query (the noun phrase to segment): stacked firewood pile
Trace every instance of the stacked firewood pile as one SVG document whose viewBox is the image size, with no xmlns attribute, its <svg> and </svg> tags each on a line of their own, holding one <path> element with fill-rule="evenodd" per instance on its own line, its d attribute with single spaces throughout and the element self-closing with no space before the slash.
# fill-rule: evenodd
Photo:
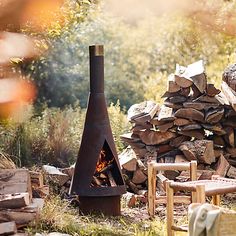
<svg viewBox="0 0 236 236">
<path fill-rule="evenodd" d="M 126 182 L 132 192 L 138 193 L 138 190 L 147 187 L 147 163 L 152 160 L 165 163 L 184 162 L 194 160 L 198 160 L 198 178 L 203 179 L 209 178 L 214 174 L 236 178 L 236 139 L 235 135 L 236 125 L 236 94 L 232 86 L 228 81 L 235 81 L 230 78 L 230 68 L 223 75 L 228 77 L 223 79 L 221 90 L 215 88 L 214 84 L 207 83 L 207 77 L 204 71 L 203 61 L 199 61 L 185 67 L 177 65 L 175 73 L 168 76 L 167 89 L 163 96 L 164 100 L 163 104 L 159 104 L 149 101 L 133 105 L 128 112 L 128 119 L 133 125 L 130 133 L 121 136 L 122 140 L 130 145 L 120 156 L 120 162 L 123 169 L 123 173 L 127 176 Z M 164 173 L 169 179 L 184 178 L 185 173 L 173 171 Z"/>
<path fill-rule="evenodd" d="M 28 225 L 29 223 L 38 219 L 40 212 L 44 204 L 44 200 L 45 199 L 41 198 L 48 194 L 48 186 L 43 185 L 43 177 L 41 173 L 27 170 L 28 169 L 0 169 L 0 235 L 7 235 L 16 234 L 18 230 L 20 230 Z"/>
</svg>

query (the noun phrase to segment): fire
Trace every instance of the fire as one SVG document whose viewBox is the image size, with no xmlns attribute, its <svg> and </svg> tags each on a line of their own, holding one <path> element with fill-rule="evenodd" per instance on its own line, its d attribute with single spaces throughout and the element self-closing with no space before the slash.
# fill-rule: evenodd
<svg viewBox="0 0 236 236">
<path fill-rule="evenodd" d="M 99 173 L 100 172 L 112 162 L 114 158 L 110 160 L 107 160 L 106 154 L 105 150 L 101 150 L 100 154 L 99 155 L 98 161 L 97 161 L 95 173 Z"/>
</svg>

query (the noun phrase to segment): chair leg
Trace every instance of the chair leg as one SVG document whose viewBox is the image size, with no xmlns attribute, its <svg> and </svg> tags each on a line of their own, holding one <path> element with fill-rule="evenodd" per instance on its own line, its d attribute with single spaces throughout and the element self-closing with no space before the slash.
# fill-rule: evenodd
<svg viewBox="0 0 236 236">
<path fill-rule="evenodd" d="M 220 206 L 220 195 L 213 195 L 212 198 L 212 203 L 215 205 Z"/>
<path fill-rule="evenodd" d="M 148 167 L 148 211 L 150 216 L 153 217 L 154 217 L 155 209 L 156 190 L 156 172 L 151 162 L 150 164 L 149 162 Z"/>
<path fill-rule="evenodd" d="M 196 197 L 197 203 L 205 203 L 206 201 L 205 190 L 205 186 L 202 184 L 198 184 L 200 185 L 196 185 Z"/>
<path fill-rule="evenodd" d="M 172 188 L 170 186 L 171 181 L 167 181 L 166 184 L 167 201 L 167 206 L 166 204 L 167 210 L 167 236 L 174 236 L 174 230 L 173 232 L 172 227 L 174 223 L 174 192 Z"/>
</svg>

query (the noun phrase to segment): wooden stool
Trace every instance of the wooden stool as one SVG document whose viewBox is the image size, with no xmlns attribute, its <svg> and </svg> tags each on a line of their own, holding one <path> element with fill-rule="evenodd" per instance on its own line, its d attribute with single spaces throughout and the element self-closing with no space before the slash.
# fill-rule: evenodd
<svg viewBox="0 0 236 236">
<path fill-rule="evenodd" d="M 193 181 L 197 179 L 197 162 L 195 161 L 190 161 L 192 162 L 182 163 L 164 163 L 150 162 L 148 165 L 148 212 L 151 217 L 153 217 L 154 216 L 156 204 L 165 203 L 166 205 L 167 200 L 167 196 L 156 196 L 156 184 L 157 182 L 156 177 L 158 173 L 158 172 L 162 171 L 171 170 L 177 170 L 181 171 L 186 170 L 190 171 L 190 180 Z M 191 203 L 191 197 L 189 196 L 175 196 L 174 198 L 175 202 L 179 202 Z"/>
<path fill-rule="evenodd" d="M 169 181 L 166 183 L 167 201 L 167 236 L 173 236 L 175 231 L 187 231 L 187 228 L 179 227 L 174 225 L 174 216 L 173 218 L 174 210 L 174 192 L 181 191 L 190 191 L 191 193 L 195 192 L 195 196 L 193 202 L 201 203 L 205 203 L 206 199 L 206 196 L 211 196 L 213 204 L 220 205 L 220 195 L 228 193 L 236 192 L 236 180 L 232 179 L 222 178 L 218 176 L 212 176 L 212 180 L 208 180 L 190 181 L 181 183 L 179 182 Z"/>
</svg>

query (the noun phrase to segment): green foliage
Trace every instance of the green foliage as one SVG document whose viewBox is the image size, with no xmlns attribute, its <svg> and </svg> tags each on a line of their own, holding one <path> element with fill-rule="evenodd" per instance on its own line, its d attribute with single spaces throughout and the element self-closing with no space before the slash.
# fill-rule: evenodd
<svg viewBox="0 0 236 236">
<path fill-rule="evenodd" d="M 131 25 L 111 16 L 99 11 L 99 7 L 91 3 L 83 14 L 84 18 L 76 18 L 77 10 L 70 8 L 67 14 L 70 16 L 65 27 L 61 29 L 59 36 L 50 35 L 51 45 L 51 49 L 48 54 L 24 68 L 34 79 L 38 87 L 38 103 L 46 102 L 50 106 L 62 107 L 69 104 L 74 104 L 79 100 L 82 107 L 86 106 L 89 87 L 88 60 L 88 46 L 94 44 L 105 44 L 105 90 L 108 103 L 120 100 L 121 107 L 129 108 L 133 104 L 151 98 L 159 102 L 161 95 L 165 89 L 165 81 L 168 74 L 174 71 L 176 63 L 187 65 L 199 59 L 203 59 L 209 72 L 209 80 L 220 81 L 222 72 L 229 62 L 228 58 L 232 58 L 234 54 L 236 43 L 235 37 L 225 35 L 217 30 L 204 26 L 194 18 L 190 19 L 182 16 L 174 16 L 150 17 L 139 22 L 135 25 Z M 223 16 L 233 9 L 229 7 L 230 3 L 226 3 L 216 18 L 223 25 Z"/>
<path fill-rule="evenodd" d="M 79 105 L 78 105 L 73 108 L 71 106 L 67 107 L 62 110 L 58 108 L 45 108 L 41 115 L 42 116 L 34 116 L 26 122 L 20 124 L 11 122 L 4 126 L 0 126 L 1 135 L 0 136 L 0 151 L 4 152 L 11 156 L 18 166 L 25 166 L 38 163 L 39 164 L 52 164 L 60 167 L 67 166 L 75 161 L 79 149 L 85 118 L 85 110 L 81 109 Z M 114 133 L 114 138 L 118 151 L 122 151 L 123 145 L 119 137 L 124 131 L 128 130 L 128 123 L 125 115 L 121 109 L 119 103 L 115 104 L 111 104 L 108 108 L 108 110 L 110 117 L 111 126 Z"/>
<path fill-rule="evenodd" d="M 123 132 L 128 132 L 130 129 L 130 125 L 128 121 L 126 116 L 122 110 L 121 110 L 119 101 L 115 104 L 111 103 L 111 104 L 108 108 L 108 112 L 112 129 L 114 140 L 115 141 L 118 152 L 120 152 L 122 151 L 124 147 L 124 143 L 121 141 L 120 136 L 121 135 L 125 133 Z"/>
</svg>

